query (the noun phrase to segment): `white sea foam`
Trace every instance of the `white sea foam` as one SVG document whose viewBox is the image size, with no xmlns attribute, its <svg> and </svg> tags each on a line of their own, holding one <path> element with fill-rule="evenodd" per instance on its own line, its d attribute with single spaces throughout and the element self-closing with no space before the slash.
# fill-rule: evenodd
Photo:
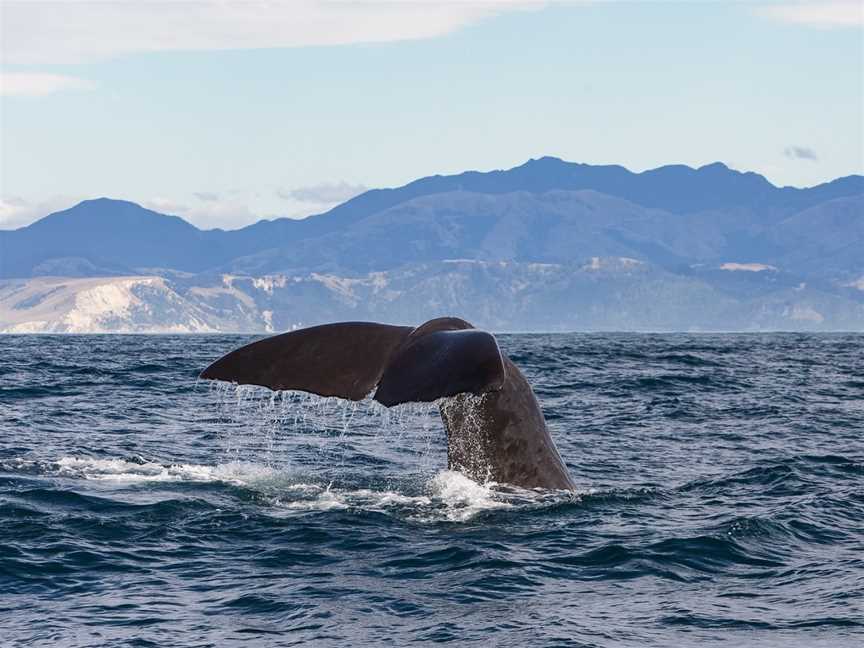
<svg viewBox="0 0 864 648">
<path fill-rule="evenodd" d="M 451 471 L 441 471 L 423 484 L 420 493 L 406 493 L 393 490 L 345 489 L 307 485 L 307 489 L 302 498 L 293 497 L 296 493 L 281 495 L 274 498 L 274 505 L 287 511 L 306 510 L 331 510 L 335 509 L 398 513 L 409 519 L 420 522 L 451 521 L 467 521 L 483 511 L 512 508 L 515 504 L 507 500 L 505 495 L 496 493 L 494 484 L 484 485 L 475 482 L 460 473 Z"/>
<path fill-rule="evenodd" d="M 161 464 L 153 462 L 142 462 L 119 459 L 103 459 L 73 456 L 60 458 L 55 464 L 57 473 L 66 476 L 94 480 L 134 483 L 145 482 L 222 482 L 246 485 L 271 476 L 273 472 L 269 467 L 251 463 L 233 462 L 212 466 L 192 464 Z"/>
<path fill-rule="evenodd" d="M 391 514 L 421 523 L 446 521 L 467 522 L 483 512 L 513 509 L 530 509 L 573 501 L 573 494 L 502 487 L 494 483 L 480 484 L 456 471 L 441 471 L 422 481 L 406 482 L 403 488 L 340 488 L 328 483 L 317 483 L 307 475 L 249 462 L 231 462 L 212 465 L 186 464 L 164 464 L 137 460 L 67 456 L 53 462 L 33 462 L 20 459 L 13 462 L 18 469 L 31 470 L 69 478 L 114 483 L 123 487 L 157 482 L 226 483 L 259 492 L 272 514 L 279 516 L 305 511 L 345 510 Z"/>
<path fill-rule="evenodd" d="M 444 503 L 447 508 L 447 518 L 456 521 L 467 521 L 482 511 L 512 508 L 515 504 L 496 491 L 494 483 L 484 484 L 477 483 L 461 473 L 453 471 L 442 471 L 435 475 L 429 483 L 430 488 L 437 498 Z"/>
</svg>

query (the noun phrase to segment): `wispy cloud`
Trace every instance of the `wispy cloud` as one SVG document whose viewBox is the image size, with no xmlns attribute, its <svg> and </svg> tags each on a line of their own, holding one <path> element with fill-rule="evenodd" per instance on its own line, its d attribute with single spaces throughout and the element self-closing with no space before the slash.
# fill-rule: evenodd
<svg viewBox="0 0 864 648">
<path fill-rule="evenodd" d="M 184 216 L 191 208 L 187 205 L 168 198 L 158 197 L 152 197 L 141 204 L 148 209 L 164 214 Z"/>
<path fill-rule="evenodd" d="M 220 198 L 219 194 L 212 192 L 199 192 L 192 194 L 199 200 L 205 202 L 217 202 Z"/>
<path fill-rule="evenodd" d="M 162 0 L 117 0 L 110 2 L 88 0 L 44 2 L 22 1 L 4 2 L 2 34 L 4 64 L 60 64 L 99 61 L 131 53 L 179 50 L 189 51 L 272 48 L 396 41 L 436 37 L 495 14 L 524 7 L 536 7 L 544 4 L 535 0 L 453 0 L 449 2 L 434 2 L 427 0 L 365 1 L 292 0 L 288 2 L 268 2 L 261 0 L 198 0 L 194 2 L 166 2 Z"/>
<path fill-rule="evenodd" d="M 26 225 L 33 221 L 32 207 L 25 201 L 21 198 L 16 196 L 11 196 L 0 199 L 0 229 L 12 229 Z"/>
<path fill-rule="evenodd" d="M 18 196 L 7 196 L 0 197 L 0 229 L 14 229 L 28 225 L 53 212 L 69 208 L 81 201 L 84 197 L 76 196 L 54 196 L 48 199 L 39 201 L 30 201 Z"/>
<path fill-rule="evenodd" d="M 0 72 L 0 93 L 4 96 L 42 96 L 69 90 L 89 90 L 95 88 L 96 84 L 92 81 L 72 76 L 44 73 L 6 72 Z"/>
<path fill-rule="evenodd" d="M 156 197 L 143 201 L 144 206 L 157 212 L 176 215 L 202 229 L 220 228 L 227 229 L 233 229 L 247 225 L 261 219 L 260 215 L 250 207 L 249 196 L 238 196 L 237 198 L 225 199 L 203 200 L 189 205 L 172 199 Z"/>
<path fill-rule="evenodd" d="M 785 148 L 782 154 L 787 158 L 804 160 L 817 161 L 818 157 L 815 151 L 811 148 L 793 145 Z"/>
<path fill-rule="evenodd" d="M 277 195 L 284 200 L 291 200 L 300 202 L 322 204 L 320 205 L 340 203 L 368 190 L 364 185 L 352 185 L 343 181 L 338 183 L 324 183 L 312 186 L 298 188 L 287 191 L 277 191 Z"/>
<path fill-rule="evenodd" d="M 784 22 L 824 28 L 839 27 L 859 27 L 864 26 L 864 3 L 860 0 L 802 0 L 797 2 L 790 2 L 761 6 L 756 9 L 757 13 L 776 20 Z"/>
</svg>

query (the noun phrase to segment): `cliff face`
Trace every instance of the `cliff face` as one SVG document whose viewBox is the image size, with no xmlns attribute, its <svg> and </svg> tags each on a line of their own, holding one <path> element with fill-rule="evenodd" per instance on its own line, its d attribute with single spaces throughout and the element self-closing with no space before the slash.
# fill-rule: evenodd
<svg viewBox="0 0 864 648">
<path fill-rule="evenodd" d="M 367 320 L 413 324 L 444 314 L 456 314 L 479 326 L 498 331 L 615 330 L 864 330 L 864 291 L 857 284 L 832 291 L 805 284 L 764 265 L 731 263 L 684 276 L 626 257 L 593 257 L 580 263 L 560 264 L 450 260 L 425 264 L 408 264 L 394 270 L 351 276 L 324 273 L 254 276 L 221 275 L 182 277 L 38 278 L 0 282 L 0 332 L 274 332 L 336 320 Z"/>
<path fill-rule="evenodd" d="M 206 332 L 219 330 L 212 325 L 219 323 L 210 318 L 192 303 L 182 297 L 161 277 L 130 277 L 88 278 L 41 278 L 26 280 L 0 282 L 0 333 L 55 333 L 150 332 Z"/>
</svg>

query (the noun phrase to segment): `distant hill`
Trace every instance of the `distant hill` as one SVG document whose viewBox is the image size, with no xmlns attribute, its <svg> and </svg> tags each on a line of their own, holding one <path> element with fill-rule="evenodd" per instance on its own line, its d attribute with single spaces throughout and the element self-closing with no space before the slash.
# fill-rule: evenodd
<svg viewBox="0 0 864 648">
<path fill-rule="evenodd" d="M 600 217 L 596 227 L 609 229 L 600 238 L 621 237 L 620 249 L 631 252 L 634 244 L 655 261 L 667 256 L 669 232 L 698 253 L 684 255 L 684 259 L 703 260 L 720 252 L 709 242 L 718 234 L 727 242 L 726 255 L 751 254 L 752 245 L 768 246 L 769 239 L 779 244 L 785 239 L 765 230 L 794 214 L 838 199 L 864 195 L 864 176 L 851 176 L 806 189 L 776 187 L 759 174 L 738 172 L 718 163 L 695 169 L 678 164 L 635 174 L 620 166 L 594 166 L 545 157 L 505 171 L 427 177 L 395 189 L 372 189 L 323 214 L 301 220 L 283 219 L 263 221 L 235 231 L 200 230 L 177 217 L 160 214 L 126 201 L 105 199 L 88 200 L 15 231 L 0 231 L 0 277 L 23 277 L 67 272 L 82 276 L 128 273 L 138 268 L 166 268 L 189 272 L 248 267 L 269 272 L 301 267 L 304 263 L 330 265 L 325 245 L 338 239 L 340 262 L 344 269 L 365 269 L 392 265 L 390 250 L 406 243 L 432 261 L 431 248 L 462 256 L 471 254 L 471 245 L 485 227 L 499 230 L 508 222 L 517 228 L 547 213 L 558 220 L 592 212 Z M 448 239 L 442 219 L 454 224 L 454 209 L 461 215 L 460 230 L 451 232 L 462 240 L 443 248 L 426 237 Z M 573 251 L 576 256 L 603 253 L 584 240 L 581 249 Z M 645 220 L 637 235 L 621 218 Z M 297 258 L 300 247 L 307 262 L 284 261 Z M 522 241 L 523 248 L 537 247 L 534 241 Z M 412 234 L 405 219 L 420 228 Z M 373 231 L 378 238 L 373 246 L 368 238 Z M 250 256 L 255 258 L 237 263 L 231 261 Z M 356 234 L 357 247 L 349 241 Z M 655 255 L 648 251 L 656 243 Z M 317 243 L 304 243 L 326 237 Z"/>
<path fill-rule="evenodd" d="M 591 166 L 542 157 L 510 170 L 427 177 L 398 188 L 370 190 L 323 214 L 300 220 L 263 221 L 235 231 L 200 230 L 181 219 L 148 210 L 133 203 L 105 198 L 85 201 L 21 229 L 0 232 L 0 277 L 10 279 L 0 302 L 0 330 L 38 320 L 50 330 L 59 312 L 77 312 L 76 300 L 88 301 L 96 283 L 53 283 L 52 309 L 25 313 L 34 306 L 15 297 L 19 289 L 38 296 L 46 283 L 27 283 L 33 277 L 120 277 L 127 303 L 140 305 L 127 312 L 146 313 L 150 298 L 173 306 L 159 322 L 170 330 L 259 330 L 350 315 L 406 320 L 444 312 L 469 313 L 499 328 L 765 328 L 864 328 L 864 176 L 850 176 L 810 188 L 776 187 L 759 174 L 738 172 L 718 163 L 695 169 L 677 164 L 635 174 L 620 166 Z M 147 328 L 138 315 L 127 317 L 124 330 Z"/>
</svg>

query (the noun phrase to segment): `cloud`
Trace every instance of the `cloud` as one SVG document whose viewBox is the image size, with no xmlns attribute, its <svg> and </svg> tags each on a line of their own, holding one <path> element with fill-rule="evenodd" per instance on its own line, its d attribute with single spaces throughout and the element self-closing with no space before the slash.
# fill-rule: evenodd
<svg viewBox="0 0 864 648">
<path fill-rule="evenodd" d="M 274 48 L 383 42 L 430 38 L 445 34 L 487 17 L 513 9 L 542 6 L 537 0 L 452 0 L 446 3 L 423 0 L 360 1 L 320 0 L 292 0 L 288 3 L 257 0 L 200 0 L 193 2 L 167 2 L 163 0 L 117 0 L 110 2 L 87 0 L 55 0 L 51 1 L 11 0 L 4 3 L 1 36 L 4 42 L 2 53 L 4 63 L 20 65 L 47 64 L 71 64 L 105 60 L 132 53 L 164 51 L 193 51 Z"/>
<path fill-rule="evenodd" d="M 182 216 L 188 221 L 202 229 L 220 228 L 225 229 L 234 229 L 246 226 L 262 219 L 262 215 L 258 212 L 253 210 L 249 205 L 241 201 L 232 201 L 230 202 L 215 202 L 190 209 L 190 211 Z"/>
<path fill-rule="evenodd" d="M 859 0 L 803 0 L 796 2 L 786 2 L 769 6 L 760 6 L 756 11 L 761 15 L 783 22 L 824 28 L 837 27 L 859 27 L 864 26 L 864 4 Z"/>
<path fill-rule="evenodd" d="M 142 204 L 149 209 L 166 214 L 177 215 L 200 229 L 210 229 L 214 228 L 233 229 L 247 225 L 260 220 L 261 216 L 252 210 L 244 197 L 233 200 L 204 200 L 190 206 L 176 201 L 157 197 L 146 200 Z"/>
<path fill-rule="evenodd" d="M 168 198 L 154 197 L 142 202 L 141 205 L 146 208 L 163 214 L 176 215 L 184 214 L 190 211 L 190 207 L 182 203 L 180 203 Z"/>
<path fill-rule="evenodd" d="M 343 181 L 338 183 L 324 183 L 312 186 L 298 188 L 288 191 L 277 191 L 277 195 L 284 200 L 290 200 L 307 203 L 328 204 L 341 203 L 367 190 L 364 185 L 351 185 Z"/>
<path fill-rule="evenodd" d="M 42 96 L 68 90 L 89 90 L 95 88 L 96 84 L 92 81 L 71 76 L 43 73 L 0 72 L 0 93 L 4 96 Z"/>
<path fill-rule="evenodd" d="M 14 229 L 28 225 L 51 213 L 70 208 L 85 198 L 78 196 L 54 196 L 48 199 L 36 202 L 27 200 L 18 196 L 3 196 L 0 200 L 0 229 Z"/>
<path fill-rule="evenodd" d="M 814 150 L 808 147 L 794 146 L 795 145 L 784 148 L 783 155 L 788 158 L 804 160 L 817 161 L 818 157 Z"/>
<path fill-rule="evenodd" d="M 0 229 L 14 229 L 28 224 L 34 220 L 31 207 L 26 201 L 19 197 L 13 196 L 0 199 Z"/>
<path fill-rule="evenodd" d="M 102 61 L 130 54 L 152 52 L 282 48 L 373 43 L 434 38 L 504 12 L 539 8 L 552 4 L 589 4 L 592 0 L 332 0 L 198 0 L 186 1 L 140 0 L 3 0 L 0 34 L 3 44 L 0 61 L 7 65 L 75 64 Z M 864 4 L 859 0 L 755 0 L 757 13 L 783 22 L 825 27 L 864 26 Z M 90 83 L 78 78 L 77 83 Z"/>
<path fill-rule="evenodd" d="M 214 202 L 218 201 L 220 197 L 217 193 L 209 192 L 198 192 L 193 194 L 197 198 L 201 201 L 208 202 Z"/>
<path fill-rule="evenodd" d="M 262 205 L 254 206 L 255 195 L 240 195 L 234 198 L 221 201 L 185 202 L 169 198 L 157 197 L 144 200 L 131 199 L 144 207 L 160 213 L 177 216 L 201 229 L 210 229 L 217 227 L 232 229 L 252 224 L 264 218 L 276 218 L 286 215 L 291 218 L 298 218 L 309 214 L 308 208 L 296 214 L 272 213 Z M 42 201 L 31 201 L 16 195 L 7 195 L 0 198 L 0 230 L 16 229 L 30 224 L 52 213 L 73 207 L 80 202 L 95 197 L 87 196 L 57 195 Z"/>
</svg>

